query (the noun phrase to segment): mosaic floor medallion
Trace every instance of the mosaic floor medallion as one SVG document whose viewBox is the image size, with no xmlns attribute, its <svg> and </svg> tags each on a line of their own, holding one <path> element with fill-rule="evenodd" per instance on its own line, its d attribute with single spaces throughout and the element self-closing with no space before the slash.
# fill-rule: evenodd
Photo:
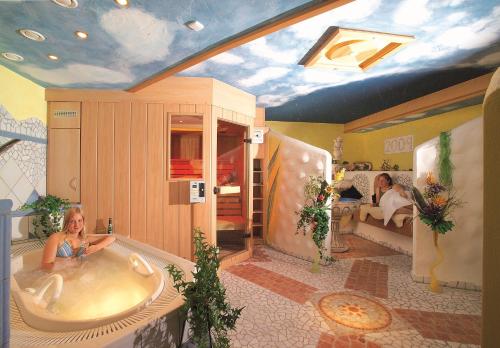
<svg viewBox="0 0 500 348">
<path fill-rule="evenodd" d="M 347 293 L 333 293 L 323 297 L 319 302 L 319 308 L 324 315 L 338 323 L 352 328 L 369 330 L 373 330 L 385 328 L 391 323 L 392 317 L 388 310 L 380 304 L 374 301 L 364 297 Z"/>
</svg>

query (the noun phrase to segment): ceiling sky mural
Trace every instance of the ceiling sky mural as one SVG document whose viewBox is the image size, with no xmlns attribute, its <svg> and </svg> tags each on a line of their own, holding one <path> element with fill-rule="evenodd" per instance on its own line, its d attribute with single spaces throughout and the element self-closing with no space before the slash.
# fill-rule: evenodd
<svg viewBox="0 0 500 348">
<path fill-rule="evenodd" d="M 351 3 L 276 32 L 221 54 L 183 71 L 180 75 L 213 77 L 256 95 L 259 106 L 266 106 L 266 119 L 343 123 L 489 72 L 500 64 L 500 4 L 495 0 L 404 0 L 400 1 L 356 0 Z M 0 1 L 0 53 L 15 53 L 24 59 L 16 63 L 1 56 L 0 63 L 10 69 L 45 87 L 127 89 L 181 61 L 251 27 L 313 2 L 294 0 L 261 0 L 245 1 L 223 0 L 186 1 L 164 0 L 131 0 L 128 7 L 120 8 L 113 0 L 78 0 L 77 8 L 65 8 L 47 1 Z M 415 36 L 414 41 L 365 72 L 356 72 L 307 68 L 297 64 L 330 26 L 387 32 Z M 20 36 L 19 29 L 32 29 L 43 35 L 46 40 L 39 42 Z M 202 31 L 191 31 L 183 23 L 195 19 L 205 25 Z M 76 30 L 89 34 L 85 41 L 75 37 Z M 48 59 L 49 54 L 57 56 L 57 60 Z"/>
</svg>

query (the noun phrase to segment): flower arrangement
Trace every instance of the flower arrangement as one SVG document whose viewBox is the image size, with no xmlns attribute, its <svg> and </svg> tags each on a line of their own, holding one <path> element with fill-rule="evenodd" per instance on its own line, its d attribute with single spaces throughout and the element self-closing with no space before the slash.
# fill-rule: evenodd
<svg viewBox="0 0 500 348">
<path fill-rule="evenodd" d="M 303 208 L 295 213 L 299 216 L 296 233 L 302 232 L 305 235 L 309 226 L 312 226 L 312 238 L 319 251 L 320 258 L 325 258 L 323 254 L 324 250 L 324 244 L 329 228 L 329 217 L 328 213 L 329 205 L 327 205 L 329 199 L 340 197 L 340 196 L 335 186 L 344 179 L 345 169 L 336 173 L 332 184 L 328 184 L 326 180 L 321 176 L 317 177 L 310 176 L 304 188 L 304 192 L 306 200 Z"/>
<path fill-rule="evenodd" d="M 434 231 L 443 234 L 454 229 L 454 222 L 450 219 L 450 215 L 454 208 L 461 206 L 462 202 L 455 197 L 450 186 L 446 186 L 435 180 L 434 176 L 429 172 L 426 178 L 426 185 L 422 194 L 416 187 L 412 187 L 412 192 L 413 200 L 418 211 L 420 220 Z"/>
</svg>

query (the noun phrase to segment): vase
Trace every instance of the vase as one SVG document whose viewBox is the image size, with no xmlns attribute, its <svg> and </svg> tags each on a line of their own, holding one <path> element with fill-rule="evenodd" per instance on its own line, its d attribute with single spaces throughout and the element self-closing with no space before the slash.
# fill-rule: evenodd
<svg viewBox="0 0 500 348">
<path fill-rule="evenodd" d="M 314 257 L 311 269 L 311 273 L 319 273 L 320 271 L 320 256 L 319 251 L 315 257 Z"/>
<path fill-rule="evenodd" d="M 436 276 L 435 273 L 435 269 L 443 262 L 444 256 L 442 251 L 439 245 L 438 240 L 439 235 L 437 231 L 433 231 L 433 237 L 434 245 L 436 250 L 437 256 L 436 260 L 433 262 L 430 268 L 430 273 L 431 279 L 429 287 L 431 291 L 436 293 L 440 293 L 443 291 L 439 281 Z"/>
</svg>

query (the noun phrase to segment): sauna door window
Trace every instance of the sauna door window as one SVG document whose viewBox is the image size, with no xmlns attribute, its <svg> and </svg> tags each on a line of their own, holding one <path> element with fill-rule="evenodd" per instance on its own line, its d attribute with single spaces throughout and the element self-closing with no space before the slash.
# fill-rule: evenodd
<svg viewBox="0 0 500 348">
<path fill-rule="evenodd" d="M 169 150 L 169 160 L 170 166 L 169 171 L 170 179 L 182 179 L 203 178 L 203 117 L 196 115 L 170 115 L 169 120 L 170 143 Z"/>
</svg>

